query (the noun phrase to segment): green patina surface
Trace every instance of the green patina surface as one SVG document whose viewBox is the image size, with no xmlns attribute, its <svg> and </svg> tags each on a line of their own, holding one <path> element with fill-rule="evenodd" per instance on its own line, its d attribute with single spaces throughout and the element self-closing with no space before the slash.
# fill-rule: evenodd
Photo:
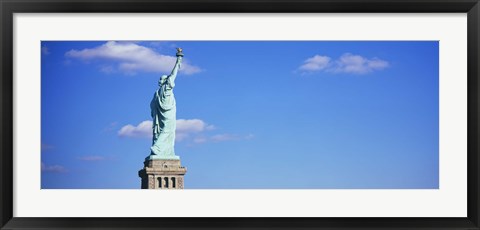
<svg viewBox="0 0 480 230">
<path fill-rule="evenodd" d="M 179 156 L 175 155 L 174 146 L 175 141 L 176 119 L 176 104 L 173 89 L 175 86 L 175 80 L 183 58 L 182 50 L 179 48 L 177 53 L 177 57 L 175 65 L 170 75 L 162 75 L 158 83 L 159 87 L 155 92 L 152 100 L 150 104 L 151 110 L 151 114 L 153 121 L 153 137 L 150 155 L 146 158 L 147 160 L 156 159 L 179 159 Z"/>
</svg>

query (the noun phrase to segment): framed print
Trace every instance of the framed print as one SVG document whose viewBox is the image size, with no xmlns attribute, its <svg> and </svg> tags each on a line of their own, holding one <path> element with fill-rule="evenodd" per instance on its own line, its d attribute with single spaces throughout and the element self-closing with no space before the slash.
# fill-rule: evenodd
<svg viewBox="0 0 480 230">
<path fill-rule="evenodd" d="M 137 3 L 133 1 L 2 1 L 2 84 L 1 229 L 108 229 L 283 228 L 356 229 L 363 228 L 412 229 L 479 229 L 478 178 L 478 34 L 478 1 L 321 1 L 296 2 L 290 1 L 189 1 L 173 2 L 158 0 Z"/>
</svg>

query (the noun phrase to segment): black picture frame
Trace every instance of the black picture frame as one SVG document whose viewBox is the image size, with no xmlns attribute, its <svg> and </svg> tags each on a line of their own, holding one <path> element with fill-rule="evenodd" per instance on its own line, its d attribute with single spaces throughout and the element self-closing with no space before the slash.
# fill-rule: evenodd
<svg viewBox="0 0 480 230">
<path fill-rule="evenodd" d="M 480 229 L 479 192 L 479 114 L 479 44 L 480 6 L 478 0 L 336 0 L 304 0 L 300 1 L 290 0 L 227 0 L 223 1 L 217 0 L 111 0 L 0 0 L 1 14 L 1 49 L 2 59 L 0 63 L 2 88 L 0 93 L 1 101 L 1 117 L 0 134 L 1 138 L 0 171 L 1 175 L 0 180 L 0 223 L 1 229 L 199 229 L 222 229 L 226 228 L 247 229 L 301 229 L 305 228 L 328 229 Z M 459 12 L 467 13 L 468 35 L 468 158 L 467 218 L 461 218 L 27 218 L 13 217 L 13 142 L 13 100 L 13 13 L 76 13 L 78 12 L 117 13 L 146 13 L 150 12 L 185 13 L 311 13 L 319 12 L 336 13 L 417 13 L 421 12 L 432 13 Z"/>
</svg>

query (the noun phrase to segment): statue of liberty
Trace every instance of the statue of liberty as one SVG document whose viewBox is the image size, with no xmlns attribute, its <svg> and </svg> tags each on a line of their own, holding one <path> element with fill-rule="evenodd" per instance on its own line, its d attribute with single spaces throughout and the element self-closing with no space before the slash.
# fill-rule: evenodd
<svg viewBox="0 0 480 230">
<path fill-rule="evenodd" d="M 173 93 L 173 89 L 175 86 L 175 80 L 182 61 L 183 55 L 181 48 L 177 48 L 177 57 L 175 65 L 170 75 L 162 75 L 158 83 L 159 87 L 155 92 L 152 100 L 150 104 L 151 114 L 153 121 L 153 139 L 151 149 L 151 153 L 147 160 L 154 159 L 179 159 L 179 156 L 175 155 L 174 148 L 176 124 L 176 101 Z"/>
</svg>

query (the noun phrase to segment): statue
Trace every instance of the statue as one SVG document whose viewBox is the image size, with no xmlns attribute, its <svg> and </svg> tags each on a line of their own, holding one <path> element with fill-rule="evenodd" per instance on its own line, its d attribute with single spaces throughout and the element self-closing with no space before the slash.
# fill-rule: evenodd
<svg viewBox="0 0 480 230">
<path fill-rule="evenodd" d="M 175 80 L 182 61 L 183 55 L 181 48 L 177 48 L 177 57 L 175 65 L 170 75 L 162 75 L 158 83 L 159 87 L 155 92 L 152 100 L 150 104 L 151 114 L 153 121 L 153 139 L 151 149 L 151 153 L 147 160 L 154 159 L 179 159 L 179 156 L 175 155 L 174 148 L 176 124 L 176 104 L 173 89 L 175 86 Z"/>
</svg>

